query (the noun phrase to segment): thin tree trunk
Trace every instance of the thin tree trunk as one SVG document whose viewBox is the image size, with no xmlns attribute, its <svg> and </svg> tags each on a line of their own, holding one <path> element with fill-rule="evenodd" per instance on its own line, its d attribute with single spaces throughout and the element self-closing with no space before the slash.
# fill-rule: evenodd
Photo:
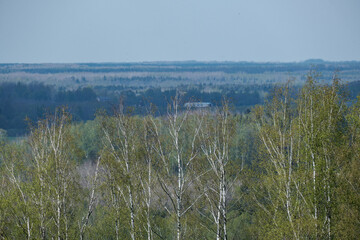
<svg viewBox="0 0 360 240">
<path fill-rule="evenodd" d="M 30 239 L 31 239 L 31 235 L 30 220 L 28 216 L 26 220 L 27 226 L 27 238 Z"/>
<path fill-rule="evenodd" d="M 151 226 L 150 215 L 151 197 L 152 196 L 151 191 L 151 162 L 151 158 L 149 158 L 148 163 L 148 196 L 147 205 L 147 228 L 148 240 L 152 240 L 152 233 Z"/>
<path fill-rule="evenodd" d="M 217 218 L 215 222 L 216 222 L 217 228 L 217 238 L 215 239 L 220 240 L 221 238 L 221 233 L 220 222 L 222 211 L 221 213 L 222 205 L 222 198 L 223 200 L 222 193 L 222 181 L 220 181 L 219 184 L 219 197 L 217 213 Z"/>
<path fill-rule="evenodd" d="M 176 193 L 177 197 L 177 207 L 176 211 L 177 219 L 177 240 L 180 240 L 181 238 L 181 203 L 182 181 L 182 175 L 181 171 L 182 171 L 180 158 L 178 155 L 178 188 Z"/>
<path fill-rule="evenodd" d="M 116 219 L 115 222 L 115 228 L 116 236 L 116 240 L 119 240 L 119 232 L 118 219 Z"/>
<path fill-rule="evenodd" d="M 58 192 L 57 199 L 57 239 L 60 240 L 61 240 L 60 231 L 61 233 L 61 228 L 60 224 L 61 218 L 61 214 L 60 201 L 60 197 Z"/>
<path fill-rule="evenodd" d="M 94 180 L 92 186 L 89 202 L 88 210 L 86 216 L 82 218 L 80 229 L 80 240 L 84 240 L 85 230 L 88 224 L 89 220 L 94 208 L 95 202 L 95 190 L 97 182 L 98 173 L 101 156 L 99 156 L 97 160 L 94 176 Z"/>
<path fill-rule="evenodd" d="M 226 240 L 227 240 L 227 215 L 226 198 L 226 191 L 225 174 L 225 169 L 222 169 L 222 175 L 221 179 L 222 185 L 222 208 L 223 226 L 223 239 Z"/>
<path fill-rule="evenodd" d="M 129 197 L 130 209 L 130 222 L 131 230 L 130 235 L 131 233 L 131 239 L 134 240 L 135 240 L 135 231 L 134 214 L 134 206 L 132 192 L 130 186 L 128 186 Z"/>
</svg>

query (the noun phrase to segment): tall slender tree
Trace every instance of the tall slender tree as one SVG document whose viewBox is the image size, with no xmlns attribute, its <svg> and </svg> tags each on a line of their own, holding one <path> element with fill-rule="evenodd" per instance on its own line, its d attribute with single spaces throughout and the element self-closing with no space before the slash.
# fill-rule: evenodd
<svg viewBox="0 0 360 240">
<path fill-rule="evenodd" d="M 105 138 L 105 151 L 107 151 L 108 158 L 105 162 L 107 165 L 108 173 L 113 182 L 112 188 L 114 198 L 117 199 L 114 203 L 119 201 L 116 196 L 120 196 L 128 210 L 129 215 L 128 219 L 131 239 L 135 239 L 139 226 L 136 226 L 136 221 L 138 217 L 139 207 L 139 193 L 140 183 L 138 175 L 139 169 L 139 154 L 141 154 L 140 145 L 141 147 L 139 136 L 143 129 L 139 129 L 142 125 L 138 118 L 133 117 L 129 114 L 124 113 L 123 105 L 120 105 L 119 110 L 115 112 L 115 117 L 106 117 L 103 123 L 103 130 Z"/>
<path fill-rule="evenodd" d="M 231 117 L 227 104 L 224 104 L 223 108 L 215 114 L 209 113 L 209 112 L 205 115 L 200 133 L 201 139 L 201 149 L 207 161 L 210 170 L 202 183 L 204 186 L 204 194 L 208 203 L 208 209 L 216 226 L 216 239 L 228 239 L 227 220 L 228 211 L 229 193 L 238 174 L 237 174 L 230 170 L 234 166 L 230 157 L 230 149 L 234 136 L 234 131 L 232 131 L 235 126 L 234 118 Z"/>
<path fill-rule="evenodd" d="M 168 201 L 162 204 L 165 210 L 171 215 L 175 214 L 176 224 L 176 239 L 180 240 L 184 238 L 186 226 L 183 221 L 184 217 L 200 198 L 201 194 L 190 196 L 190 192 L 194 190 L 195 180 L 201 173 L 194 173 L 194 163 L 198 158 L 200 150 L 198 145 L 201 122 L 196 121 L 196 117 L 192 118 L 192 114 L 198 114 L 188 109 L 181 111 L 179 95 L 178 94 L 169 106 L 167 117 L 163 122 L 162 129 L 158 122 L 152 121 L 152 125 L 153 133 L 156 139 L 156 143 L 154 149 L 158 157 L 156 169 L 158 182 Z"/>
<path fill-rule="evenodd" d="M 39 210 L 40 234 L 42 239 L 52 238 L 61 239 L 67 239 L 75 237 L 70 235 L 76 225 L 74 216 L 77 208 L 76 192 L 79 191 L 75 171 L 75 161 L 76 149 L 73 143 L 72 137 L 70 134 L 70 115 L 63 109 L 58 109 L 55 114 L 43 120 L 39 121 L 37 125 L 31 128 L 31 133 L 28 140 L 33 161 L 35 190 L 34 194 L 35 204 Z"/>
<path fill-rule="evenodd" d="M 272 231 L 275 236 L 292 237 L 296 239 L 311 237 L 316 239 L 333 238 L 333 214 L 336 204 L 336 198 L 334 191 L 337 178 L 335 171 L 339 166 L 343 156 L 338 154 L 344 147 L 344 112 L 346 108 L 344 100 L 341 94 L 341 86 L 336 76 L 331 86 L 317 84 L 315 75 L 311 73 L 308 77 L 307 83 L 302 89 L 296 102 L 290 101 L 288 88 L 280 89 L 273 99 L 265 109 L 258 108 L 258 119 L 257 124 L 262 145 L 263 154 L 261 182 L 262 186 L 259 197 L 254 194 L 254 198 L 268 216 L 270 226 L 275 226 Z M 254 189 L 256 194 L 260 189 Z M 286 229 L 292 230 L 288 233 Z"/>
</svg>

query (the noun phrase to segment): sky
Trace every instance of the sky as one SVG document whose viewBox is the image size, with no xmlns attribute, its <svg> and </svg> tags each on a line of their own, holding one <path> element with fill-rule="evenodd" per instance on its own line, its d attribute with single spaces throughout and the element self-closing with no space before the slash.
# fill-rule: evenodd
<svg viewBox="0 0 360 240">
<path fill-rule="evenodd" d="M 105 62 L 183 61 L 189 60 L 206 61 L 291 62 L 317 58 L 332 61 L 360 60 L 360 0 L 354 0 L 146 0 L 0 0 L 0 63 L 50 63 Z"/>
</svg>

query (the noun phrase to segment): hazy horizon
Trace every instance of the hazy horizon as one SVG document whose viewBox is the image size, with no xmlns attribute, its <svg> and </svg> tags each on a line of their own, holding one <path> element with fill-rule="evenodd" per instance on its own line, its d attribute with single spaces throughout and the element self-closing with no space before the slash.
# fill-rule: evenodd
<svg viewBox="0 0 360 240">
<path fill-rule="evenodd" d="M 264 0 L 251 1 L 183 0 L 156 0 L 152 1 L 136 0 L 130 2 L 111 0 L 98 1 L 94 0 L 68 0 L 60 1 L 36 0 L 30 1 L 22 0 L 0 1 L 0 63 L 114 63 L 179 62 L 189 61 L 208 62 L 281 62 L 301 62 L 310 59 L 322 59 L 326 61 L 360 61 L 360 29 L 357 25 L 360 21 L 360 1 L 350 0 L 287 1 L 283 0 L 268 1 Z"/>
<path fill-rule="evenodd" d="M 223 64 L 226 63 L 233 63 L 266 64 L 284 64 L 291 63 L 289 64 L 304 63 L 310 61 L 310 65 L 314 61 L 320 61 L 326 63 L 330 63 L 353 62 L 360 62 L 360 60 L 344 60 L 334 61 L 323 59 L 303 59 L 305 60 L 293 61 L 241 61 L 243 60 L 237 61 L 231 61 L 225 60 L 221 61 L 215 60 L 207 60 L 209 61 L 203 60 L 204 61 L 198 60 L 171 60 L 149 61 L 100 61 L 78 62 L 0 62 L 0 64 L 35 64 L 33 65 L 42 64 L 71 64 L 127 64 L 160 64 L 165 63 L 163 64 L 172 63 L 176 64 L 187 63 L 205 63 L 203 64 L 210 63 L 208 64 L 215 63 Z"/>
</svg>

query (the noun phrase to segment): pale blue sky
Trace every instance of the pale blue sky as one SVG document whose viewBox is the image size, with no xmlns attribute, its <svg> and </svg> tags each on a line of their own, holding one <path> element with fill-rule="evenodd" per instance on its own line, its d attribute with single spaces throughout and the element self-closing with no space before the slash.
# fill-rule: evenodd
<svg viewBox="0 0 360 240">
<path fill-rule="evenodd" d="M 24 62 L 29 63 L 56 62 L 116 62 L 197 60 L 202 61 L 299 61 L 311 58 L 320 58 L 333 61 L 346 60 L 360 60 L 360 0 L 0 0 L 0 62 Z"/>
</svg>

